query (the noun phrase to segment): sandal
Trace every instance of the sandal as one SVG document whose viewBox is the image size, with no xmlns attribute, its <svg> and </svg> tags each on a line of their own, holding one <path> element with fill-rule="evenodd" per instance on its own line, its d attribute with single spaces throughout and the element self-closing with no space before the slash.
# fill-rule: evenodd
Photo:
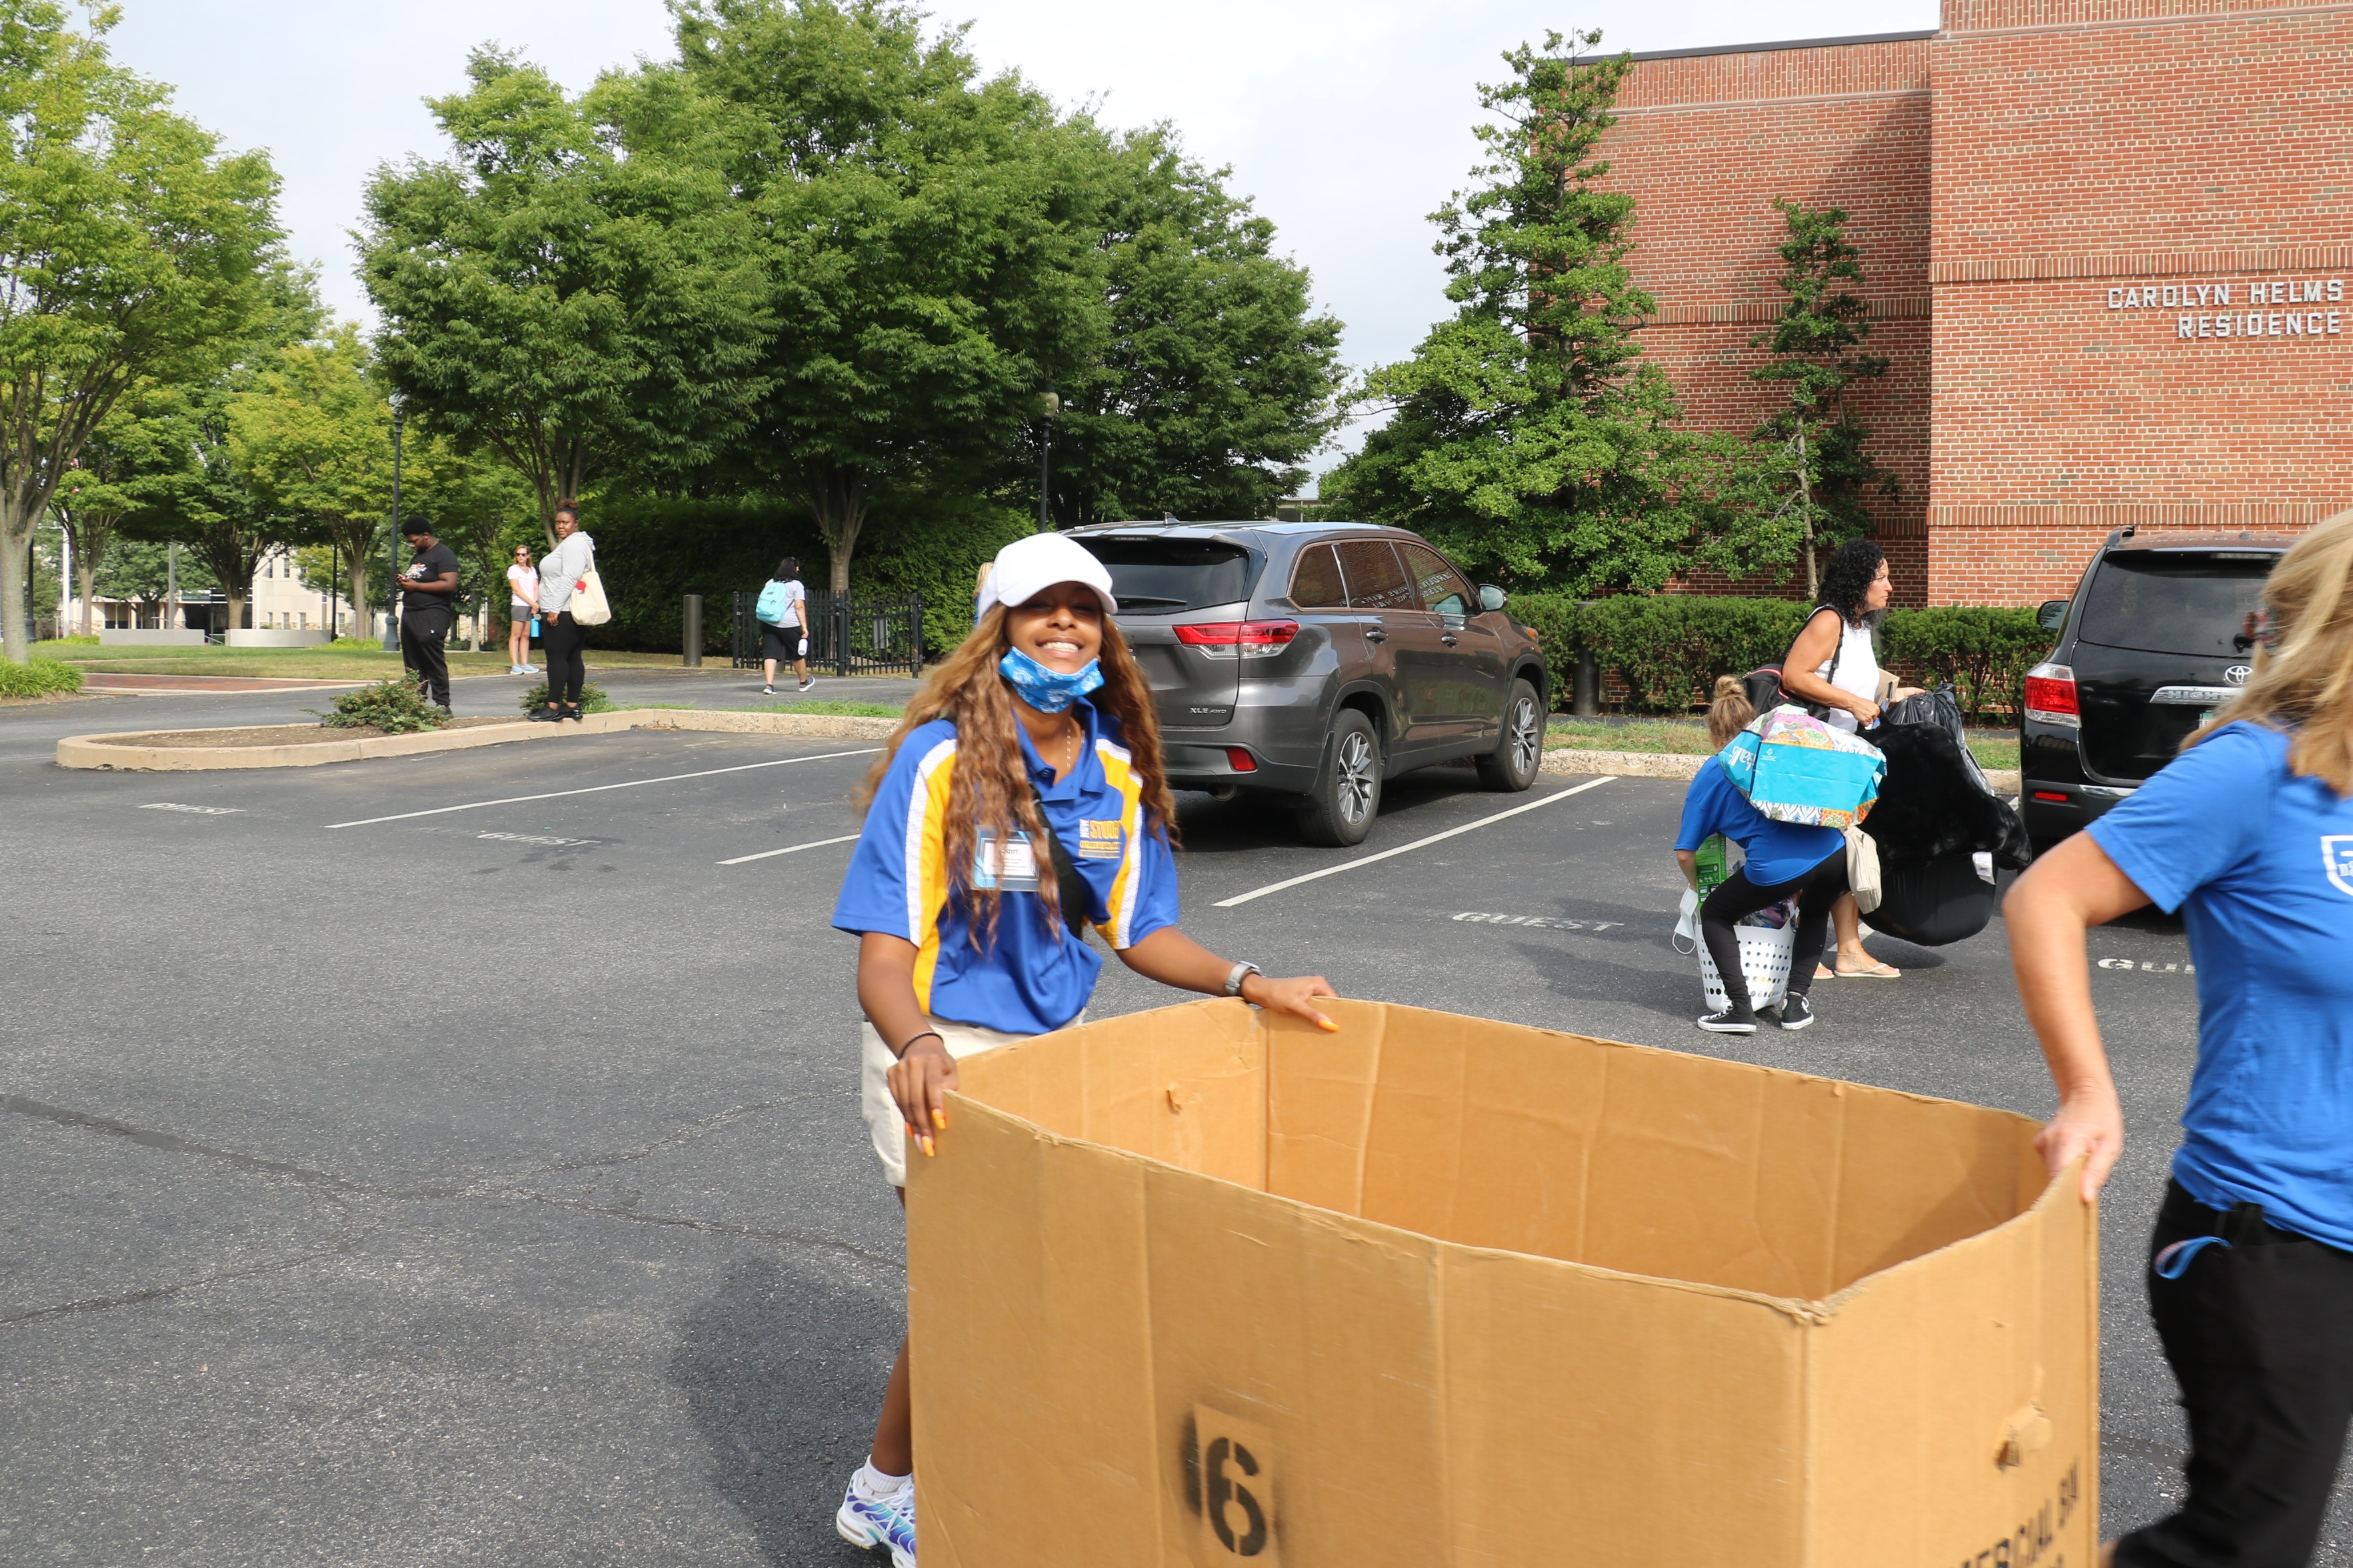
<svg viewBox="0 0 2353 1568">
<path fill-rule="evenodd" d="M 1892 980 L 1902 978 L 1902 972 L 1881 961 L 1873 960 L 1870 967 L 1850 970 L 1836 968 L 1834 961 L 1831 972 L 1836 978 L 1875 978 Z"/>
</svg>

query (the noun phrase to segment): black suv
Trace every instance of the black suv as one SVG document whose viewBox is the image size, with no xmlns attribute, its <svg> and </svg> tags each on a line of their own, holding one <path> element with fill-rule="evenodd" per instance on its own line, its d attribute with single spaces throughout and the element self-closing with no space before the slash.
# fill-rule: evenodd
<svg viewBox="0 0 2353 1568">
<path fill-rule="evenodd" d="M 1502 589 L 1474 585 L 1435 548 L 1407 531 L 1345 522 L 1165 522 L 1092 525 L 1070 534 L 1107 565 L 1122 609 L 1117 620 L 1155 693 L 1170 784 L 1221 795 L 1260 793 L 1296 806 L 1304 836 L 1324 845 L 1355 845 L 1371 830 L 1385 779 L 1431 763 L 1472 758 L 1490 788 L 1523 791 L 1534 784 L 1542 757 L 1550 678 L 1535 633 L 1505 613 Z"/>
<path fill-rule="evenodd" d="M 2129 529 L 2111 535 L 2086 569 L 2073 599 L 2049 601 L 2042 607 L 2043 625 L 2058 633 L 2057 647 L 2027 675 L 2021 722 L 2021 816 L 2038 850 L 2068 836 L 2124 798 L 2175 755 L 2182 740 L 2242 687 L 2252 672 L 2255 613 L 2265 581 L 2290 542 L 2252 535 L 2137 534 Z"/>
</svg>

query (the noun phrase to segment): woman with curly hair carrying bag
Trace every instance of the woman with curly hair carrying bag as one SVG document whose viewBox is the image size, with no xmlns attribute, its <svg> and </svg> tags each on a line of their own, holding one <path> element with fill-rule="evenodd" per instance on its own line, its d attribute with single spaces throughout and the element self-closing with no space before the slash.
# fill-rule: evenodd
<svg viewBox="0 0 2353 1568">
<path fill-rule="evenodd" d="M 2353 1021 L 2344 981 L 2353 971 L 2353 511 L 2315 528 L 2283 558 L 2266 584 L 2254 669 L 2242 692 L 2129 798 L 2035 861 L 2003 904 L 2020 993 L 2059 1092 L 2059 1108 L 2037 1142 L 2052 1174 L 2082 1159 L 2081 1197 L 2091 1202 L 2118 1160 L 2125 1129 L 2089 989 L 2086 930 L 2150 904 L 2181 913 L 2197 976 L 2200 1040 L 2179 1145 L 2150 1243 L 2146 1287 L 2163 1350 L 2179 1385 L 2190 1444 L 2180 1510 L 2108 1546 L 2102 1561 L 2125 1568 L 2298 1568 L 2313 1561 L 2353 1410 Z"/>
<path fill-rule="evenodd" d="M 929 1156 L 946 1131 L 944 1096 L 957 1086 L 956 1058 L 1068 1025 L 1081 1017 L 1103 962 L 1081 935 L 1091 924 L 1133 971 L 1180 989 L 1231 996 L 1335 1029 L 1312 999 L 1335 994 L 1321 977 L 1278 979 L 1210 953 L 1176 929 L 1177 894 L 1171 841 L 1174 820 L 1150 689 L 1112 617 L 1116 609 L 1108 572 L 1075 541 L 1050 532 L 1015 542 L 998 553 L 974 633 L 928 678 L 864 788 L 866 820 L 831 923 L 860 936 L 858 978 L 864 1068 L 863 1108 L 877 1154 L 903 1201 L 906 1161 L 915 1148 Z M 868 1460 L 852 1478 L 835 1522 L 846 1541 L 890 1550 L 895 1568 L 915 1564 L 910 1369 L 902 1341 Z"/>
</svg>

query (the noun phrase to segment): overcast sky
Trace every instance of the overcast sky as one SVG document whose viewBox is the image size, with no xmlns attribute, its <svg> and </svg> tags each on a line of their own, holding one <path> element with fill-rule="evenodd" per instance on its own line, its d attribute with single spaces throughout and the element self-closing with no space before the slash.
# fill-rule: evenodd
<svg viewBox="0 0 2353 1568">
<path fill-rule="evenodd" d="M 1427 216 L 1461 184 L 1475 156 L 1476 83 L 1501 78 L 1500 52 L 1554 28 L 1600 26 L 1607 47 L 1646 50 L 1927 28 L 1937 25 L 1935 0 L 1866 5 L 1861 0 L 1601 0 L 1581 15 L 1524 0 L 1194 0 L 1177 5 L 1122 0 L 947 0 L 933 15 L 972 23 L 970 43 L 987 70 L 1017 69 L 1066 107 L 1095 99 L 1113 126 L 1172 121 L 1197 158 L 1233 168 L 1232 184 L 1277 225 L 1282 247 L 1312 270 L 1318 301 L 1345 322 L 1345 356 L 1360 368 L 1406 355 L 1444 306 Z M 379 162 L 444 152 L 421 99 L 460 87 L 468 50 L 491 39 L 520 50 L 576 90 L 605 68 L 671 52 L 667 13 L 659 0 L 125 0 L 111 47 L 126 65 L 176 86 L 178 105 L 236 148 L 269 148 L 284 182 L 283 214 L 296 254 L 317 264 L 330 305 L 352 319 L 370 319 L 349 244 L 364 179 Z"/>
</svg>

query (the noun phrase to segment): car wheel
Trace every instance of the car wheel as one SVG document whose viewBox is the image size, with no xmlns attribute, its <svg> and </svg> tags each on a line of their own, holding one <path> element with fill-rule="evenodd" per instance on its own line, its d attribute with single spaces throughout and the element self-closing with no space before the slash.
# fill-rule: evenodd
<svg viewBox="0 0 2353 1568">
<path fill-rule="evenodd" d="M 1535 689 L 1525 679 L 1514 679 L 1504 704 L 1501 738 L 1494 752 L 1477 758 L 1475 766 L 1482 784 L 1490 790 L 1519 792 L 1530 789 L 1539 773 L 1544 747 L 1546 717 Z"/>
<path fill-rule="evenodd" d="M 1312 843 L 1330 847 L 1349 847 L 1366 839 L 1378 813 L 1382 782 L 1382 756 L 1373 723 L 1360 711 L 1352 709 L 1340 711 L 1327 738 L 1322 770 L 1300 810 L 1301 833 Z"/>
</svg>

